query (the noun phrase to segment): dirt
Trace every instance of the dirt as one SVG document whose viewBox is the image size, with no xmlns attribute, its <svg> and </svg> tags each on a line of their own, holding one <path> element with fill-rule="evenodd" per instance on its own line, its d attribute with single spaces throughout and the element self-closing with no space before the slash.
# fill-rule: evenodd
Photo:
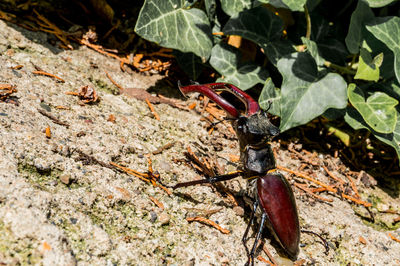
<svg viewBox="0 0 400 266">
<path fill-rule="evenodd" d="M 0 102 L 0 264 L 84 265 L 243 265 L 247 258 L 241 239 L 250 215 L 211 186 L 182 187 L 170 195 L 160 188 L 118 171 L 96 164 L 88 164 L 80 159 L 79 150 L 105 163 L 114 162 L 142 172 L 147 172 L 148 164 L 146 155 L 171 142 L 176 142 L 172 147 L 150 157 L 163 182 L 169 185 L 202 177 L 182 161 L 187 146 L 214 156 L 227 172 L 236 169 L 230 161 L 229 154 L 239 154 L 236 140 L 226 137 L 226 127 L 220 125 L 211 135 L 207 132 L 205 123 L 196 112 L 182 110 L 163 103 L 153 105 L 161 120 L 156 120 L 145 102 L 125 95 L 115 95 L 116 88 L 105 75 L 105 70 L 122 87 L 147 90 L 154 88 L 163 77 L 144 75 L 132 71 L 122 72 L 117 61 L 84 47 L 65 51 L 49 44 L 47 34 L 29 31 L 0 21 L 0 82 L 15 85 L 17 90 L 10 102 Z M 330 193 L 320 194 L 333 202 L 318 201 L 293 186 L 302 228 L 321 234 L 328 242 L 330 248 L 327 255 L 319 238 L 302 233 L 298 264 L 311 265 L 400 265 L 400 243 L 391 239 L 388 233 L 400 239 L 399 223 L 393 222 L 400 212 L 399 194 L 389 194 L 377 185 L 367 186 L 360 181 L 357 186 L 363 200 L 373 203 L 374 222 L 364 207 L 353 204 Z M 273 145 L 277 152 L 277 164 L 293 170 L 299 169 L 302 162 L 288 150 L 275 141 Z M 208 218 L 218 222 L 221 227 L 230 230 L 230 234 L 224 234 L 212 227 L 196 222 L 187 222 L 185 218 L 205 210 L 219 210 Z M 78 97 L 64 94 L 86 85 L 93 86 L 101 100 L 92 104 L 82 104 Z M 280 264 L 291 265 L 271 238 L 265 237 L 266 246 Z M 226 183 L 228 187 L 238 194 L 245 189 L 246 181 L 239 179 Z M 35 65 L 64 79 L 64 84 L 50 77 L 34 75 Z M 322 167 L 313 168 L 318 180 L 328 183 L 332 181 Z M 319 153 L 318 160 L 328 159 L 336 165 L 343 165 L 340 159 Z M 40 113 L 39 108 L 70 126 L 57 124 L 50 118 Z M 337 177 L 346 178 L 340 171 L 333 171 Z M 294 178 L 284 173 L 293 185 Z M 45 136 L 48 126 L 52 136 Z M 266 265 L 257 259 L 255 264 Z M 22 64 L 22 69 L 11 69 Z M 60 105 L 67 109 L 56 109 Z M 262 251 L 258 254 L 267 257 Z"/>
</svg>

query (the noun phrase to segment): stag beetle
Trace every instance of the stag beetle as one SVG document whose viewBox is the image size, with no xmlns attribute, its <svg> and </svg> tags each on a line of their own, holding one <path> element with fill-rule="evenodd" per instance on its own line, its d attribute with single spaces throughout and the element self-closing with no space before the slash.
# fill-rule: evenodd
<svg viewBox="0 0 400 266">
<path fill-rule="evenodd" d="M 185 86 L 178 84 L 181 91 L 184 95 L 193 92 L 198 92 L 208 97 L 226 111 L 232 118 L 232 124 L 239 140 L 240 152 L 240 166 L 238 171 L 201 180 L 179 183 L 173 188 L 185 187 L 205 183 L 213 183 L 228 180 L 240 176 L 248 180 L 248 196 L 252 202 L 252 211 L 249 222 L 242 239 L 248 258 L 247 264 L 253 265 L 255 252 L 265 224 L 269 227 L 275 237 L 291 259 L 295 259 L 299 251 L 300 230 L 297 209 L 293 193 L 289 184 L 282 174 L 277 173 L 275 159 L 269 141 L 273 137 L 280 133 L 279 129 L 270 122 L 267 116 L 267 112 L 261 109 L 256 101 L 250 96 L 232 84 L 222 83 L 213 83 L 201 85 L 197 84 Z M 256 212 L 261 213 L 261 218 L 254 243 L 250 252 L 247 246 L 249 229 L 256 218 Z M 247 109 L 242 114 L 234 105 L 216 92 L 223 91 L 231 93 L 242 102 Z"/>
</svg>

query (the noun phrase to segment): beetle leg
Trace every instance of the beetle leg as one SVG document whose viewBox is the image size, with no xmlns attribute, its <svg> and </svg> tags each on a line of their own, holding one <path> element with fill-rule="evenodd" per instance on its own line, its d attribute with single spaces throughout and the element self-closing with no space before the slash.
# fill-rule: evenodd
<svg viewBox="0 0 400 266">
<path fill-rule="evenodd" d="M 258 202 L 256 199 L 253 204 L 253 207 L 249 222 L 248 223 L 247 227 L 244 234 L 242 238 L 242 241 L 246 251 L 248 258 L 250 255 L 250 253 L 247 246 L 248 236 L 249 230 L 254 221 L 255 217 L 256 210 L 258 206 Z"/>
<path fill-rule="evenodd" d="M 219 182 L 229 180 L 239 176 L 242 174 L 242 171 L 237 171 L 223 175 L 220 175 L 212 177 L 205 179 L 191 181 L 187 182 L 179 183 L 177 185 L 173 186 L 173 190 L 174 189 L 181 187 L 185 187 L 192 186 L 194 185 L 207 183 L 212 184 L 216 182 Z"/>
<path fill-rule="evenodd" d="M 252 249 L 248 258 L 248 265 L 254 265 L 254 256 L 256 249 L 258 245 L 259 240 L 261 239 L 262 233 L 267 215 L 266 213 L 263 213 L 261 217 L 261 219 L 257 234 L 256 235 L 255 241 L 253 245 Z"/>
</svg>

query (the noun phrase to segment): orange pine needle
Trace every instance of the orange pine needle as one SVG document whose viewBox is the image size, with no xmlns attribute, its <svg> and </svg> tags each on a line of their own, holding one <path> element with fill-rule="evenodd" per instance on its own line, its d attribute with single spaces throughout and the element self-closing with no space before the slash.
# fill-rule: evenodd
<svg viewBox="0 0 400 266">
<path fill-rule="evenodd" d="M 259 260 L 269 265 L 275 265 L 273 263 L 267 260 L 260 255 L 256 258 Z"/>
<path fill-rule="evenodd" d="M 346 183 L 342 180 L 342 179 L 335 176 L 329 171 L 325 165 L 322 165 L 322 166 L 327 173 L 330 177 L 338 182 L 342 185 Z"/>
<path fill-rule="evenodd" d="M 160 118 L 158 114 L 156 112 L 153 106 L 148 99 L 145 99 L 146 102 L 149 107 L 149 108 L 153 114 L 156 120 L 160 120 Z"/>
<path fill-rule="evenodd" d="M 312 178 L 305 174 L 291 170 L 287 168 L 281 166 L 277 166 L 277 169 L 279 169 L 305 179 L 327 189 L 327 190 L 332 192 L 335 193 L 338 191 L 332 187 Z"/>
<path fill-rule="evenodd" d="M 24 67 L 22 66 L 24 65 L 18 65 L 10 67 L 11 69 L 18 70 Z"/>
<path fill-rule="evenodd" d="M 107 71 L 105 71 L 105 73 L 108 79 L 121 91 L 125 90 L 124 89 L 124 88 L 114 81 L 111 77 Z"/>
<path fill-rule="evenodd" d="M 189 222 L 196 221 L 212 226 L 224 234 L 228 234 L 231 232 L 227 229 L 222 228 L 220 225 L 219 225 L 213 221 L 210 220 L 203 217 L 197 216 L 195 217 L 188 217 L 185 219 Z"/>
<path fill-rule="evenodd" d="M 56 106 L 55 108 L 57 109 L 68 110 L 71 108 L 64 106 Z"/>
<path fill-rule="evenodd" d="M 322 201 L 332 202 L 333 201 L 332 199 L 328 199 L 320 196 L 314 193 L 309 189 L 304 186 L 303 186 L 300 184 L 295 182 L 294 185 L 307 193 L 308 193 L 312 196 Z"/>
<path fill-rule="evenodd" d="M 373 204 L 360 200 L 350 196 L 343 193 L 342 194 L 341 193 L 342 197 L 352 201 L 358 204 L 362 205 L 366 207 L 371 207 L 372 205 Z"/>
<path fill-rule="evenodd" d="M 269 251 L 265 244 L 263 246 L 263 250 L 273 264 L 274 265 L 278 265 L 278 263 L 277 263 L 272 255 Z"/>
<path fill-rule="evenodd" d="M 151 196 L 149 196 L 150 200 L 157 206 L 161 209 L 164 210 L 164 205 L 155 198 Z"/>
<path fill-rule="evenodd" d="M 145 178 L 149 176 L 146 174 L 144 174 L 128 168 L 126 167 L 121 166 L 113 162 L 110 162 L 110 164 L 118 168 L 127 173 L 135 176 L 142 180 L 150 183 L 150 180 L 147 178 Z"/>
<path fill-rule="evenodd" d="M 159 187 L 165 191 L 168 195 L 171 195 L 173 193 L 165 187 L 159 184 L 157 184 L 157 187 Z"/>
<path fill-rule="evenodd" d="M 33 71 L 32 73 L 36 75 L 41 75 L 51 77 L 58 80 L 59 81 L 63 83 L 65 82 L 65 80 L 53 74 L 43 71 Z"/>
<path fill-rule="evenodd" d="M 390 233 L 388 233 L 388 236 L 393 240 L 400 243 L 400 239 L 397 238 Z"/>
<path fill-rule="evenodd" d="M 358 190 L 352 178 L 348 175 L 346 175 L 346 176 L 350 183 L 350 185 L 355 194 L 357 198 L 360 198 L 360 196 L 358 192 Z"/>
</svg>

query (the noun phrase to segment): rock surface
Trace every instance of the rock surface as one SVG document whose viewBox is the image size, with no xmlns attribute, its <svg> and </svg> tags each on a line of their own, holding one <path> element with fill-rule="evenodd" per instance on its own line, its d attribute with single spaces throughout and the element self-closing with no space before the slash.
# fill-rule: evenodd
<svg viewBox="0 0 400 266">
<path fill-rule="evenodd" d="M 105 75 L 106 70 L 122 87 L 147 89 L 155 85 L 162 76 L 148 76 L 120 71 L 118 62 L 83 47 L 70 51 L 61 50 L 47 43 L 48 34 L 31 32 L 0 21 L 0 83 L 16 84 L 18 105 L 0 101 L 0 264 L 87 265 L 160 265 L 164 264 L 185 265 L 243 265 L 247 259 L 241 240 L 249 216 L 209 186 L 199 186 L 180 189 L 170 197 L 164 191 L 138 179 L 96 164 L 88 165 L 79 159 L 78 149 L 102 162 L 114 161 L 136 170 L 146 172 L 148 165 L 145 155 L 168 143 L 175 141 L 180 144 L 151 157 L 154 169 L 159 171 L 164 184 L 172 184 L 198 178 L 198 174 L 186 165 L 174 159 L 181 159 L 186 146 L 208 147 L 210 153 L 219 155 L 219 163 L 229 171 L 234 169 L 227 154 L 238 154 L 236 142 L 225 139 L 217 132 L 215 136 L 208 135 L 198 115 L 163 104 L 155 105 L 161 121 L 154 119 L 145 102 L 122 95 L 112 95 L 114 88 Z M 357 207 L 332 195 L 325 194 L 334 201 L 328 204 L 313 200 L 295 188 L 296 197 L 302 228 L 322 234 L 329 241 L 331 248 L 327 256 L 318 238 L 303 234 L 301 240 L 301 251 L 298 258 L 307 264 L 330 265 L 400 265 L 400 243 L 393 241 L 383 229 L 396 229 L 390 223 L 394 216 L 389 217 L 385 227 L 368 224 L 361 219 L 369 214 L 361 207 Z M 213 228 L 196 222 L 188 223 L 185 218 L 194 208 L 206 210 L 222 208 L 209 218 L 232 232 L 225 235 Z M 391 197 L 378 188 L 360 187 L 364 199 L 379 198 L 381 205 L 375 208 L 389 208 L 400 211 L 399 196 Z M 76 91 L 84 85 L 94 86 L 101 98 L 97 104 L 81 105 L 77 97 L 65 94 L 66 91 Z M 292 169 L 298 168 L 300 163 L 290 158 L 288 151 L 280 150 L 277 160 L 279 164 Z M 65 84 L 48 77 L 33 75 L 35 65 L 64 79 Z M 42 108 L 70 126 L 58 125 L 37 110 Z M 245 182 L 239 179 L 228 184 L 231 189 L 238 192 L 245 187 Z M 224 150 L 215 152 L 210 144 L 217 136 Z M 266 238 L 268 248 L 280 262 L 276 244 L 270 246 L 270 239 Z M 321 179 L 330 182 L 322 169 L 317 176 Z M 163 204 L 164 210 L 153 203 L 149 195 Z M 47 127 L 51 127 L 51 138 L 46 138 L 45 131 Z M 390 232 L 400 239 L 400 229 Z M 19 71 L 11 68 L 17 65 L 24 65 Z M 384 218 L 376 217 L 376 221 L 385 222 Z M 115 116 L 115 122 L 109 120 L 110 115 Z M 57 109 L 56 106 L 64 106 L 68 109 Z M 256 264 L 264 264 L 256 259 Z"/>
</svg>

